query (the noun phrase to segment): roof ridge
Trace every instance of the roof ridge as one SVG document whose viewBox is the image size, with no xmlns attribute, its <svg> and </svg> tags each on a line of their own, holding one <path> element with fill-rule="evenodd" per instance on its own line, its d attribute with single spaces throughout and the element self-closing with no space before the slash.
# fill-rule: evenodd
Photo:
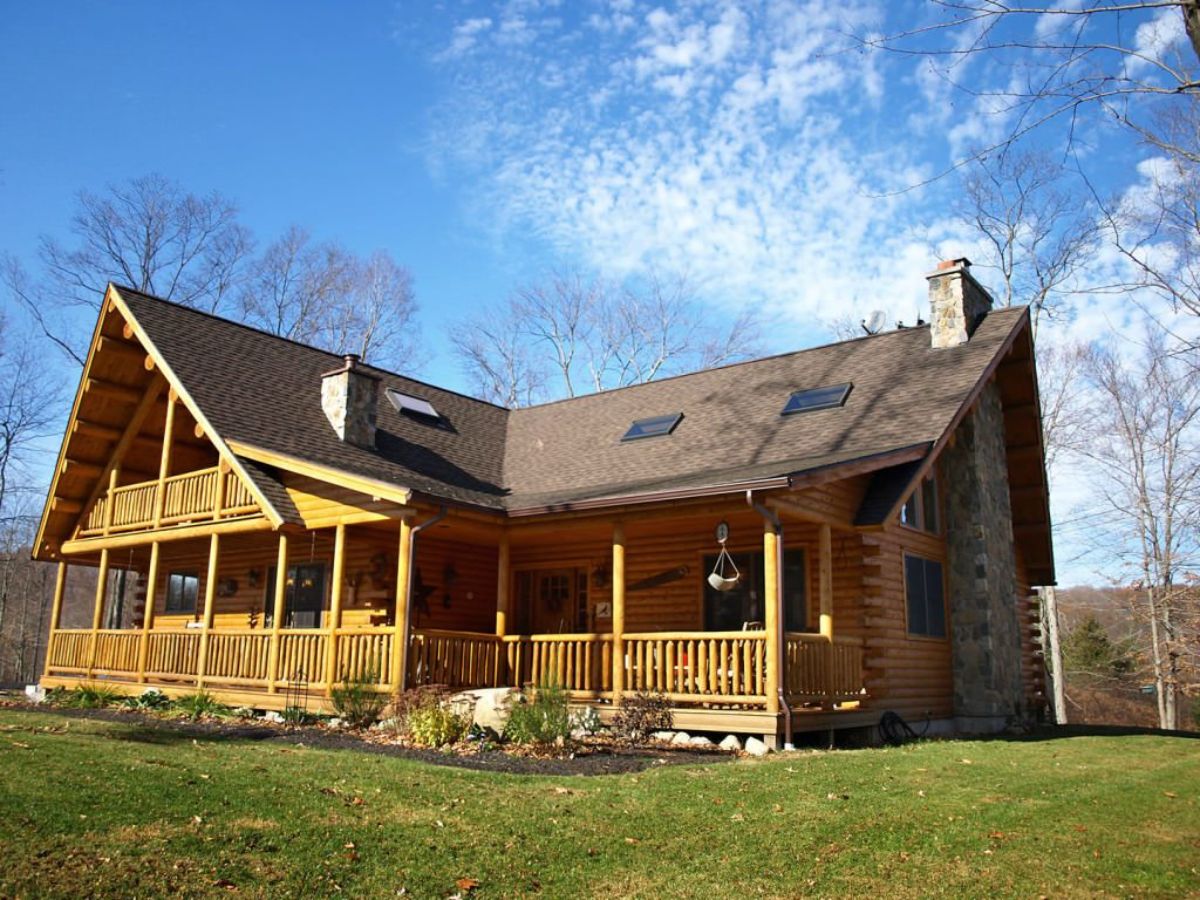
<svg viewBox="0 0 1200 900">
<path fill-rule="evenodd" d="M 121 294 L 131 293 L 147 300 L 160 303 L 218 322 L 234 326 L 268 338 L 327 356 L 332 360 L 341 361 L 346 356 L 299 340 L 274 333 L 263 328 L 235 319 L 126 286 L 113 282 L 109 283 Z M 510 413 L 511 409 L 487 400 L 389 369 L 368 361 L 361 361 L 361 366 L 398 378 L 453 395 Z"/>
</svg>

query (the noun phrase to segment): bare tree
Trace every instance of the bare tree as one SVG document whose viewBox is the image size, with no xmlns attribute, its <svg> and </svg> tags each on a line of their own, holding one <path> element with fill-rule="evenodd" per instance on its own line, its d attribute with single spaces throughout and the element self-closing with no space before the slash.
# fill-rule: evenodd
<svg viewBox="0 0 1200 900">
<path fill-rule="evenodd" d="M 1029 304 L 1035 329 L 1042 315 L 1053 316 L 1062 294 L 1077 286 L 1077 277 L 1094 259 L 1101 228 L 1098 214 L 1081 184 L 1071 191 L 1066 185 L 1067 171 L 1043 153 L 1033 151 L 1013 152 L 978 157 L 966 172 L 956 211 L 959 219 L 981 237 L 989 253 L 979 264 L 996 272 L 999 278 L 996 300 L 1003 306 Z"/>
<path fill-rule="evenodd" d="M 1063 345 L 1042 345 L 1037 350 L 1037 362 L 1042 418 L 1043 439 L 1047 477 L 1053 483 L 1057 465 L 1065 453 L 1083 449 L 1087 442 L 1091 420 L 1082 396 L 1084 369 L 1089 356 L 1089 348 L 1079 344 L 1070 343 Z"/>
<path fill-rule="evenodd" d="M 43 493 L 42 477 L 36 469 L 39 445 L 57 423 L 58 394 L 55 383 L 45 375 L 45 367 L 39 363 L 37 344 L 18 332 L 14 337 L 0 320 L 0 417 L 0 556 L 11 557 L 20 550 L 28 555 L 31 531 L 37 517 L 35 500 Z M 4 627 L 7 609 L 12 595 L 10 573 L 6 567 L 0 580 L 0 630 Z"/>
<path fill-rule="evenodd" d="M 930 0 L 941 16 L 926 24 L 883 35 L 858 35 L 862 46 L 925 59 L 935 75 L 967 96 L 985 100 L 994 115 L 1005 116 L 1007 125 L 1002 136 L 991 145 L 955 163 L 953 167 L 1009 147 L 1032 133 L 1060 124 L 1069 146 L 1089 115 L 1124 126 L 1143 139 L 1164 148 L 1170 140 L 1153 126 L 1151 115 L 1165 104 L 1193 101 L 1200 92 L 1196 61 L 1200 54 L 1200 0 L 1082 0 L 1078 3 L 1043 0 L 1015 3 L 1004 0 Z M 983 84 L 983 69 L 1000 75 L 996 83 Z M 975 61 L 986 61 L 988 66 L 972 66 Z"/>
<path fill-rule="evenodd" d="M 218 311 L 238 285 L 253 242 L 247 229 L 238 222 L 236 207 L 220 194 L 194 195 L 174 181 L 155 173 L 110 186 L 102 193 L 79 192 L 70 228 L 74 241 L 69 245 L 49 236 L 42 236 L 39 255 L 44 278 L 32 282 L 15 259 L 6 259 L 3 272 L 8 288 L 48 339 L 81 365 L 87 316 L 75 315 L 81 309 L 93 310 L 98 290 L 110 281 L 210 311 Z"/>
<path fill-rule="evenodd" d="M 754 310 L 745 311 L 731 322 L 699 303 L 684 276 L 663 277 L 656 273 L 622 285 L 606 284 L 596 275 L 559 271 L 544 279 L 518 289 L 508 303 L 457 325 L 451 339 L 465 371 L 482 395 L 506 405 L 525 405 L 538 400 L 579 394 L 585 384 L 592 392 L 649 381 L 663 375 L 715 366 L 756 355 L 761 345 L 758 318 Z"/>
<path fill-rule="evenodd" d="M 1082 450 L 1092 465 L 1102 500 L 1114 520 L 1123 524 L 1124 546 L 1106 550 L 1122 553 L 1137 575 L 1136 610 L 1148 624 L 1150 661 L 1156 683 L 1161 727 L 1177 728 L 1176 697 L 1181 678 L 1181 623 L 1195 619 L 1196 590 L 1192 587 L 1200 560 L 1200 504 L 1196 495 L 1200 480 L 1200 374 L 1170 350 L 1168 337 L 1161 329 L 1152 328 L 1134 363 L 1128 363 L 1111 347 L 1093 347 L 1085 362 L 1085 373 L 1091 393 L 1090 415 L 1093 428 Z"/>
<path fill-rule="evenodd" d="M 268 246 L 260 257 L 253 261 L 240 297 L 241 315 L 246 322 L 283 337 L 319 346 L 336 353 L 353 352 L 380 365 L 412 365 L 420 350 L 414 322 L 417 309 L 410 271 L 396 263 L 387 251 L 378 251 L 362 260 L 334 241 L 314 242 L 307 230 L 293 225 L 282 237 Z"/>
<path fill-rule="evenodd" d="M 545 382 L 543 373 L 530 357 L 527 335 L 520 330 L 519 321 L 513 316 L 510 307 L 479 316 L 471 321 L 460 323 L 450 331 L 450 341 L 466 373 L 474 384 L 476 394 L 483 399 L 510 408 L 532 405 L 543 398 Z"/>
</svg>

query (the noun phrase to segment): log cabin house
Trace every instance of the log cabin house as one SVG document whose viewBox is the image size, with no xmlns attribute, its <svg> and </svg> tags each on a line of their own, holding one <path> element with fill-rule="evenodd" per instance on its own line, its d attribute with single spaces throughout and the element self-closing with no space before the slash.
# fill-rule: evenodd
<svg viewBox="0 0 1200 900">
<path fill-rule="evenodd" d="M 887 709 L 961 730 L 988 730 L 1037 713 L 1044 703 L 1032 585 L 1053 583 L 1054 573 L 1032 332 L 1026 308 L 996 309 L 963 260 L 944 262 L 930 278 L 931 323 L 520 410 L 506 409 L 115 285 L 107 288 L 36 538 L 35 558 L 59 562 L 44 686 L 71 686 L 97 679 L 134 693 L 152 685 L 170 694 L 206 689 L 231 704 L 271 710 L 297 703 L 328 711 L 331 687 L 347 678 L 370 678 L 385 692 L 431 682 L 461 688 L 556 682 L 606 717 L 632 692 L 661 691 L 674 705 L 677 728 L 761 734 L 770 742 L 793 731 L 869 726 Z M 63 584 L 77 566 L 99 568 L 91 628 L 61 628 Z"/>
</svg>

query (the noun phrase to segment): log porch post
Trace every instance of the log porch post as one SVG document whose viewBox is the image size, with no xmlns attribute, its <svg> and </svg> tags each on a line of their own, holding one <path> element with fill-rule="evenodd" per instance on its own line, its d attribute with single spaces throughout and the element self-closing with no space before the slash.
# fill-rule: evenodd
<svg viewBox="0 0 1200 900">
<path fill-rule="evenodd" d="M 503 639 L 506 635 L 510 603 L 510 539 L 508 530 L 504 529 L 501 533 L 498 550 L 497 585 L 496 634 L 501 640 L 497 641 L 495 671 L 493 679 L 497 687 L 501 686 L 501 673 L 507 678 L 507 663 Z"/>
<path fill-rule="evenodd" d="M 625 547 L 626 537 L 623 522 L 614 523 L 612 542 L 612 630 L 613 634 L 612 679 L 612 701 L 614 706 L 620 705 L 625 679 Z"/>
<path fill-rule="evenodd" d="M 177 400 L 177 394 L 173 388 L 168 392 L 160 466 L 155 495 L 154 528 L 159 529 L 164 512 L 165 496 L 165 483 L 169 470 L 172 458 L 175 411 Z"/>
<path fill-rule="evenodd" d="M 160 551 L 160 542 L 154 540 L 151 544 L 150 557 L 145 592 L 142 633 L 139 640 L 138 661 L 138 674 L 137 679 L 139 683 L 144 683 L 146 679 L 145 675 L 148 659 L 149 642 L 155 614 L 155 598 L 159 567 Z"/>
<path fill-rule="evenodd" d="M 279 661 L 280 633 L 285 613 L 288 560 L 288 538 L 286 533 L 280 531 L 279 538 L 275 582 L 274 582 L 272 627 L 269 648 L 268 671 L 268 693 L 276 693 L 279 676 Z"/>
<path fill-rule="evenodd" d="M 105 604 L 109 564 L 109 550 L 105 548 L 101 550 L 99 570 L 97 580 L 91 634 L 89 642 L 87 671 L 90 678 L 95 662 L 98 636 Z"/>
<path fill-rule="evenodd" d="M 394 690 L 398 693 L 405 691 L 407 677 L 408 655 L 408 607 L 412 530 L 408 518 L 401 518 L 399 530 L 394 626 L 392 668 L 391 679 Z"/>
<path fill-rule="evenodd" d="M 335 536 L 331 594 L 329 616 L 327 651 L 325 665 L 325 696 L 332 696 L 333 688 L 337 675 L 336 671 L 337 655 L 337 632 L 341 625 L 341 616 L 344 586 L 346 525 L 340 522 L 335 529 Z"/>
<path fill-rule="evenodd" d="M 196 687 L 202 689 L 206 670 L 210 634 L 212 626 L 219 563 L 220 537 L 219 533 L 213 533 L 210 539 L 210 548 L 205 587 L 205 595 L 200 644 L 197 665 Z"/>
<path fill-rule="evenodd" d="M 824 686 L 826 693 L 831 696 L 833 692 L 833 642 L 832 555 L 831 525 L 821 523 L 819 527 L 819 621 L 820 634 L 824 639 L 823 653 L 824 657 L 823 672 Z M 831 706 L 833 701 L 827 701 L 825 706 Z"/>
<path fill-rule="evenodd" d="M 49 672 L 52 651 L 56 633 L 60 628 L 62 607 L 68 571 L 68 565 L 66 561 L 60 561 L 57 568 L 56 578 L 50 620 L 50 632 L 44 666 L 44 675 Z"/>
<path fill-rule="evenodd" d="M 777 715 L 780 710 L 779 698 L 780 650 L 782 636 L 779 612 L 780 552 L 780 537 L 771 521 L 764 519 L 763 544 L 764 588 L 764 622 L 766 634 L 765 672 L 766 712 Z"/>
</svg>

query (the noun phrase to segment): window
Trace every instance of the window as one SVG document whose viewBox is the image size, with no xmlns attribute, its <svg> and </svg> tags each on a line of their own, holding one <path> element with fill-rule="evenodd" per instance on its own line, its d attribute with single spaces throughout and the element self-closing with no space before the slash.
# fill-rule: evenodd
<svg viewBox="0 0 1200 900">
<path fill-rule="evenodd" d="M 198 585 L 199 581 L 197 573 L 169 573 L 168 578 L 165 611 L 169 613 L 194 613 L 197 607 Z"/>
<path fill-rule="evenodd" d="M 757 623 L 761 626 L 765 618 L 763 579 L 763 553 L 759 551 L 750 553 L 730 553 L 741 575 L 738 584 L 728 592 L 717 591 L 708 584 L 707 577 L 715 565 L 716 555 L 705 557 L 703 574 L 704 582 L 705 629 L 712 631 L 740 631 L 746 623 Z M 789 631 L 803 631 L 806 627 L 807 602 L 805 558 L 803 549 L 784 549 L 784 597 L 785 629 Z"/>
<path fill-rule="evenodd" d="M 638 420 L 634 421 L 621 440 L 626 441 L 658 436 L 669 435 L 674 429 L 682 418 L 682 413 L 672 413 Z"/>
<path fill-rule="evenodd" d="M 946 631 L 942 564 L 938 561 L 905 554 L 905 572 L 908 630 L 909 635 L 942 638 L 946 636 Z"/>
<path fill-rule="evenodd" d="M 387 388 L 385 392 L 389 400 L 397 411 L 402 413 L 407 412 L 434 419 L 440 418 L 439 414 L 430 402 L 424 399 L 403 393 L 392 388 Z"/>
<path fill-rule="evenodd" d="M 900 520 L 902 524 L 934 534 L 940 533 L 940 512 L 936 478 L 932 473 L 924 477 L 921 483 L 908 498 L 901 510 Z"/>
<path fill-rule="evenodd" d="M 792 393 L 780 414 L 785 416 L 803 412 L 834 408 L 843 406 L 852 388 L 852 382 L 802 390 Z"/>
</svg>

